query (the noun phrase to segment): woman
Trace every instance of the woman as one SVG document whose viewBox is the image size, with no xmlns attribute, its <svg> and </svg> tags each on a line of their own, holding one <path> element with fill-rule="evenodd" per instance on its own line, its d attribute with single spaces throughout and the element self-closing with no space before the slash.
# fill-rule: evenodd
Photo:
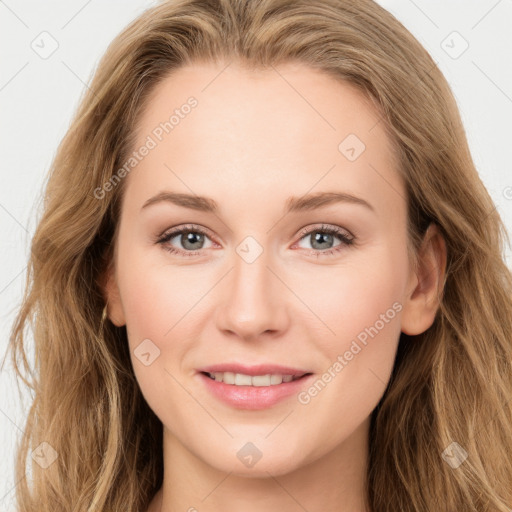
<svg viewBox="0 0 512 512">
<path fill-rule="evenodd" d="M 18 457 L 20 511 L 220 510 L 459 511 L 508 511 L 512 506 L 512 406 L 512 280 L 502 257 L 504 226 L 472 163 L 458 109 L 446 81 L 426 51 L 398 21 L 371 0 L 165 1 L 141 15 L 110 45 L 54 161 L 46 192 L 45 210 L 33 239 L 28 290 L 12 334 L 11 347 L 20 377 L 26 370 L 24 328 L 32 322 L 37 359 L 34 398 Z M 27 455 L 31 454 L 33 487 L 25 481 Z"/>
</svg>

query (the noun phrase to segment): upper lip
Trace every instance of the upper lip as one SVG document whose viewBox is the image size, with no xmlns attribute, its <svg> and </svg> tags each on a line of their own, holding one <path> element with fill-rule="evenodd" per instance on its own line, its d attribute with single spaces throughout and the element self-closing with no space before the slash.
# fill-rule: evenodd
<svg viewBox="0 0 512 512">
<path fill-rule="evenodd" d="M 269 364 L 262 364 L 249 366 L 237 363 L 221 363 L 219 364 L 212 365 L 198 369 L 198 372 L 214 373 L 217 372 L 229 372 L 243 374 L 252 376 L 272 374 L 283 375 L 291 375 L 295 377 L 299 377 L 311 372 L 304 370 L 281 365 Z"/>
</svg>

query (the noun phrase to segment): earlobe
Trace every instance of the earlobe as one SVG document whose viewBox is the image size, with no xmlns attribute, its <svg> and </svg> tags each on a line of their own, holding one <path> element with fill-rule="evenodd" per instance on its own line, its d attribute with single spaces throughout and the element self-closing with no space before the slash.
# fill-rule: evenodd
<svg viewBox="0 0 512 512">
<path fill-rule="evenodd" d="M 407 294 L 404 300 L 401 331 L 408 335 L 417 335 L 423 333 L 433 324 L 439 305 L 443 290 L 445 277 L 447 256 L 446 243 L 437 224 L 431 224 L 425 234 L 423 242 L 418 255 L 418 267 L 416 271 L 411 270 Z"/>
<path fill-rule="evenodd" d="M 124 312 L 122 305 L 119 289 L 115 275 L 115 270 L 114 265 L 110 264 L 101 279 L 103 293 L 107 306 L 107 316 L 112 323 L 118 327 L 120 327 L 126 324 Z"/>
</svg>

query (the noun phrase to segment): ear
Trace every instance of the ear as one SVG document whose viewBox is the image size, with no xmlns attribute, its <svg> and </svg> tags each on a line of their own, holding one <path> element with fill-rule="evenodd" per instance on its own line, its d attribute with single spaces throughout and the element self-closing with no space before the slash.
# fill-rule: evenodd
<svg viewBox="0 0 512 512">
<path fill-rule="evenodd" d="M 115 268 L 113 263 L 110 263 L 100 278 L 100 283 L 107 305 L 107 316 L 114 325 L 120 327 L 126 324 L 124 312 L 122 305 L 120 293 L 115 273 Z"/>
<path fill-rule="evenodd" d="M 415 272 L 412 268 L 409 278 L 402 316 L 402 323 L 401 328 L 402 332 L 408 335 L 418 335 L 427 330 L 434 322 L 444 285 L 447 257 L 446 244 L 437 224 L 431 223 L 426 232 L 418 255 L 418 267 Z"/>
</svg>

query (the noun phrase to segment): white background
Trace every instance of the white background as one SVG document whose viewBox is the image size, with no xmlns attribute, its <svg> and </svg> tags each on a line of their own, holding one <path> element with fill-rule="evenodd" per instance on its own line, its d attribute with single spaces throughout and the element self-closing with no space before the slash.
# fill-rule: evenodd
<svg viewBox="0 0 512 512">
<path fill-rule="evenodd" d="M 49 167 L 59 142 L 67 130 L 73 112 L 102 55 L 113 38 L 137 15 L 155 3 L 148 0 L 48 0 L 41 2 L 34 0 L 0 0 L 0 178 L 0 226 L 1 240 L 0 263 L 0 357 L 4 355 L 12 322 L 23 291 L 29 243 L 38 213 L 36 206 Z M 380 0 L 419 40 L 431 54 L 451 84 L 461 111 L 473 157 L 479 172 L 508 228 L 512 234 L 512 129 L 512 0 Z M 0 512 L 13 510 L 14 487 L 13 462 L 15 441 L 23 428 L 29 401 L 28 395 L 21 401 L 9 361 L 0 377 L 0 449 L 3 455 L 0 461 Z M 58 48 L 48 59 L 42 59 L 30 46 L 45 30 L 58 42 Z M 464 39 L 469 46 L 458 58 L 453 58 L 463 49 Z M 512 268 L 512 253 L 507 249 L 507 262 Z"/>
</svg>

